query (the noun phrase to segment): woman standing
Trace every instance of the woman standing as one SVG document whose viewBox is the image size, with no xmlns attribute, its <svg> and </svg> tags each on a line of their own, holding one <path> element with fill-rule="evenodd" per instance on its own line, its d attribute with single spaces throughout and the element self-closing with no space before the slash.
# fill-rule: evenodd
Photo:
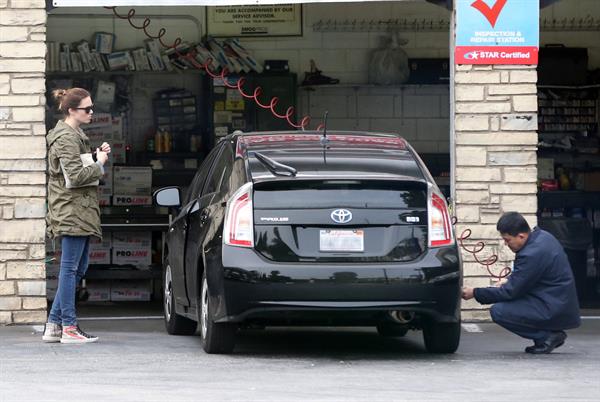
<svg viewBox="0 0 600 402">
<path fill-rule="evenodd" d="M 89 140 L 79 125 L 91 123 L 93 104 L 89 92 L 80 88 L 72 88 L 67 90 L 60 89 L 53 92 L 59 110 L 64 116 L 46 136 L 48 148 L 48 200 L 47 229 L 50 238 L 62 237 L 62 253 L 59 276 L 58 288 L 43 335 L 44 342 L 79 343 L 97 342 L 98 338 L 82 331 L 78 326 L 75 308 L 75 298 L 76 286 L 86 273 L 88 265 L 89 236 L 101 238 L 100 215 L 97 194 L 98 181 L 104 174 L 104 167 L 111 147 L 106 143 L 96 150 L 93 161 Z"/>
</svg>

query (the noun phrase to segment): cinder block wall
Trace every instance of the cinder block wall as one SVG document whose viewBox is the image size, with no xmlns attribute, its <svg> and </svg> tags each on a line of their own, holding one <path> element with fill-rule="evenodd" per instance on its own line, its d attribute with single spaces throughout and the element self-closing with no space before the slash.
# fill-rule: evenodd
<svg viewBox="0 0 600 402">
<path fill-rule="evenodd" d="M 45 257 L 44 238 L 45 234 L 46 182 L 45 106 L 45 91 L 46 13 L 44 0 L 0 0 L 0 324 L 19 324 L 44 322 L 46 318 Z"/>
<path fill-rule="evenodd" d="M 420 153 L 449 153 L 450 133 L 449 100 L 449 87 L 445 85 L 406 85 L 404 86 L 380 87 L 349 86 L 320 88 L 315 86 L 308 90 L 299 90 L 299 116 L 309 115 L 316 121 L 321 121 L 325 111 L 329 111 L 328 120 L 328 128 L 342 130 L 361 130 L 399 133 Z"/>
<path fill-rule="evenodd" d="M 487 246 L 478 256 L 482 260 L 493 253 L 499 255 L 499 261 L 492 269 L 497 273 L 505 266 L 509 266 L 515 255 L 503 244 L 495 227 L 498 218 L 503 212 L 516 211 L 524 214 L 532 227 L 536 224 L 537 194 L 537 101 L 536 90 L 537 72 L 534 66 L 456 66 L 455 83 L 455 115 L 456 215 L 458 219 L 457 230 L 459 236 L 466 227 L 472 230 L 471 248 L 476 241 L 483 240 Z M 492 282 L 486 268 L 475 262 L 472 255 L 463 251 L 465 284 L 472 286 L 490 286 Z M 488 306 L 482 306 L 473 300 L 463 303 L 463 320 L 489 320 Z"/>
</svg>

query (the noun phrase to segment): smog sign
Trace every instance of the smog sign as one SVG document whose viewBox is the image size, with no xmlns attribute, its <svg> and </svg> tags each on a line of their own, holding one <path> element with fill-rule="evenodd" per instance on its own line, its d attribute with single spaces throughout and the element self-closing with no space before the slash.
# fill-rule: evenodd
<svg viewBox="0 0 600 402">
<path fill-rule="evenodd" d="M 455 63 L 460 64 L 537 64 L 539 44 L 539 0 L 456 0 L 456 32 Z"/>
<path fill-rule="evenodd" d="M 221 37 L 266 36 L 297 36 L 302 35 L 302 6 L 298 4 L 275 4 L 275 5 L 229 6 L 208 7 L 206 12 L 208 34 L 212 36 Z"/>
</svg>

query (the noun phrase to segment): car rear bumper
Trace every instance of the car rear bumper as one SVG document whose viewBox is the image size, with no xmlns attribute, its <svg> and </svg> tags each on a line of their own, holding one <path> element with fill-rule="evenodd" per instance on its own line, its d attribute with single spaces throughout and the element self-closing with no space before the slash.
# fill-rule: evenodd
<svg viewBox="0 0 600 402">
<path fill-rule="evenodd" d="M 397 310 L 410 311 L 443 322 L 458 322 L 460 318 L 460 299 L 462 276 L 460 257 L 455 246 L 429 250 L 417 260 L 409 263 L 346 264 L 308 263 L 277 263 L 267 260 L 251 249 L 224 246 L 222 254 L 223 267 L 220 275 L 213 270 L 210 288 L 217 288 L 218 306 L 216 318 L 218 322 L 232 322 L 259 321 L 267 323 L 316 323 L 371 325 L 387 316 L 387 312 Z"/>
</svg>

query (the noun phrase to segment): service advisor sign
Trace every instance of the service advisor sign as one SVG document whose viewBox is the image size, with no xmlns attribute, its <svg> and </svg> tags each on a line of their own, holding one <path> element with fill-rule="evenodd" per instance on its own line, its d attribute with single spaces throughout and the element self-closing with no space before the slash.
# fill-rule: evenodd
<svg viewBox="0 0 600 402">
<path fill-rule="evenodd" d="M 455 63 L 460 64 L 537 64 L 538 60 L 539 38 L 539 0 L 456 0 L 456 32 Z"/>
<path fill-rule="evenodd" d="M 299 4 L 284 4 L 281 5 L 224 6 L 214 7 L 208 7 L 206 11 L 207 29 L 209 35 L 219 37 L 262 36 L 298 36 L 302 35 L 302 6 Z"/>
</svg>

